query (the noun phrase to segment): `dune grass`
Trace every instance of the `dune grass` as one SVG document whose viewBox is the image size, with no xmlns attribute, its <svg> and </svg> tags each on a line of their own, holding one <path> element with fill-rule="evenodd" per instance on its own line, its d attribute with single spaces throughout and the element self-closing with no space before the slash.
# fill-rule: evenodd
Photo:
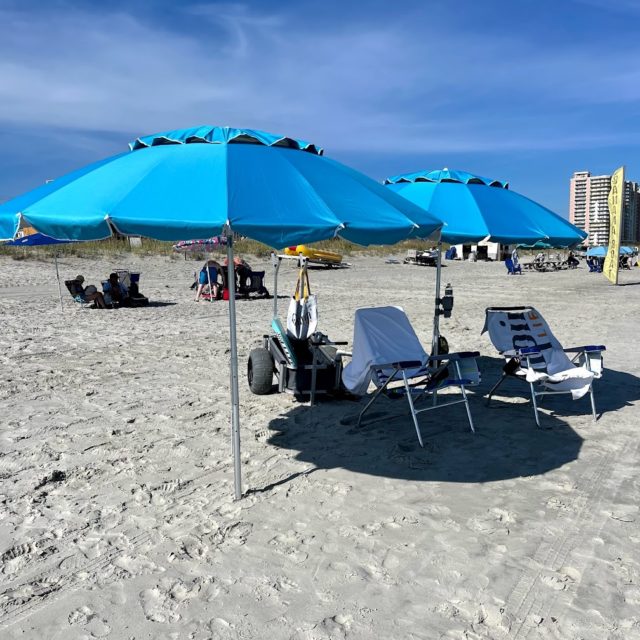
<svg viewBox="0 0 640 640">
<path fill-rule="evenodd" d="M 75 256 L 85 258 L 122 255 L 153 255 L 179 258 L 183 257 L 172 249 L 173 243 L 143 238 L 140 246 L 131 245 L 127 238 L 117 238 L 113 237 L 105 240 L 33 247 L 10 247 L 0 245 L 0 255 L 8 255 L 17 260 L 34 260 L 49 259 L 55 256 Z M 435 243 L 422 240 L 406 240 L 394 245 L 375 245 L 363 247 L 340 238 L 311 243 L 313 247 L 338 253 L 344 256 L 363 255 L 382 255 L 402 253 L 409 249 L 425 249 Z M 234 253 L 262 258 L 268 257 L 273 249 L 262 243 L 245 238 L 234 241 Z M 188 256 L 201 260 L 205 254 L 193 253 Z M 215 253 L 224 253 L 224 247 Z"/>
</svg>

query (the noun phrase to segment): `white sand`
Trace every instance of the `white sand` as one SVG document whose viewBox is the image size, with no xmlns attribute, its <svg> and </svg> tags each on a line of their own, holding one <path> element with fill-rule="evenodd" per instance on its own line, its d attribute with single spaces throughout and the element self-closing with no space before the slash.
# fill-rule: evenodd
<svg viewBox="0 0 640 640">
<path fill-rule="evenodd" d="M 377 410 L 391 416 L 358 430 L 345 425 L 362 405 L 344 401 L 309 407 L 287 395 L 251 396 L 241 375 L 242 456 L 246 498 L 234 503 L 229 428 L 227 302 L 194 304 L 189 286 L 196 263 L 157 258 L 91 262 L 74 258 L 61 261 L 63 278 L 81 273 L 96 285 L 114 267 L 127 266 L 142 271 L 141 291 L 163 306 L 111 311 L 80 309 L 65 292 L 65 314 L 60 313 L 52 263 L 0 259 L 0 638 L 152 638 L 250 638 L 309 640 L 323 638 L 487 638 L 640 639 L 639 337 L 640 285 L 613 288 L 601 275 L 579 271 L 507 277 L 502 264 L 447 264 L 443 280 L 454 283 L 455 315 L 441 324 L 453 349 L 482 351 L 483 384 L 471 399 L 478 433 L 470 434 L 461 405 L 422 416 L 425 449 L 420 449 L 404 406 L 386 401 Z M 605 377 L 595 385 L 600 421 L 591 421 L 588 398 L 573 403 L 568 396 L 544 401 L 546 430 L 537 430 L 525 388 L 511 382 L 488 409 L 481 396 L 497 377 L 501 363 L 482 329 L 485 306 L 530 303 L 542 312 L 564 345 L 606 343 Z M 435 269 L 385 264 L 383 258 L 354 258 L 352 270 L 311 272 L 312 285 L 319 294 L 320 328 L 335 339 L 351 339 L 353 311 L 361 305 L 403 304 L 425 346 L 430 340 Z M 244 374 L 248 352 L 268 329 L 272 300 L 238 302 L 240 366 Z M 291 293 L 295 271 L 283 268 L 282 293 Z M 640 269 L 622 274 L 622 282 L 640 282 Z"/>
</svg>

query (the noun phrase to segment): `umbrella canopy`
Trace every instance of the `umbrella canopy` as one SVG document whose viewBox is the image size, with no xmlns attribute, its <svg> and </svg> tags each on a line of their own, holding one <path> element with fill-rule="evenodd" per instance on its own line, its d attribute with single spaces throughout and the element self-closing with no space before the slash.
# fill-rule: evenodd
<svg viewBox="0 0 640 640">
<path fill-rule="evenodd" d="M 180 241 L 173 245 L 173 250 L 180 253 L 198 252 L 202 253 L 211 252 L 222 247 L 226 246 L 226 236 L 216 236 L 211 238 L 200 240 L 188 240 Z"/>
<path fill-rule="evenodd" d="M 366 176 L 321 155 L 323 150 L 307 142 L 257 131 L 216 127 L 198 127 L 139 138 L 130 144 L 130 151 L 95 163 L 0 205 L 0 238 L 13 238 L 23 219 L 39 231 L 54 238 L 72 240 L 95 240 L 109 237 L 115 231 L 125 235 L 140 235 L 162 240 L 183 240 L 216 236 L 226 228 L 274 247 L 290 246 L 339 236 L 359 244 L 391 244 L 408 237 L 425 237 L 440 229 L 441 221 Z"/>
<path fill-rule="evenodd" d="M 608 246 L 595 246 L 597 247 L 592 247 L 587 250 L 587 257 L 598 257 L 605 258 L 608 252 Z M 619 255 L 629 255 L 633 254 L 633 249 L 627 246 L 621 246 L 619 249 Z"/>
<path fill-rule="evenodd" d="M 41 246 L 57 244 L 65 244 L 71 242 L 70 240 L 59 240 L 40 233 L 35 233 L 27 235 L 6 242 L 5 246 Z"/>
<path fill-rule="evenodd" d="M 446 170 L 425 171 L 395 176 L 385 180 L 385 184 L 391 189 L 445 221 L 442 231 L 442 241 L 453 244 L 475 242 L 485 239 L 506 244 L 534 244 L 539 240 L 556 247 L 569 247 L 581 242 L 587 234 L 545 207 L 519 194 L 508 189 L 508 183 L 477 176 L 463 171 Z"/>
<path fill-rule="evenodd" d="M 554 246 L 545 242 L 539 241 L 535 243 L 527 245 L 528 244 L 518 244 L 517 247 L 523 249 L 542 250 L 546 250 L 555 248 Z"/>
<path fill-rule="evenodd" d="M 257 131 L 205 126 L 139 138 L 130 144 L 130 151 L 93 164 L 0 205 L 0 239 L 15 237 L 23 221 L 45 234 L 58 239 L 93 240 L 108 237 L 114 232 L 151 237 L 160 240 L 183 240 L 212 237 L 226 232 L 229 282 L 234 282 L 233 231 L 275 247 L 291 246 L 339 236 L 359 244 L 391 244 L 408 237 L 427 237 L 439 230 L 443 223 L 426 211 L 364 175 L 323 156 L 321 149 L 307 142 Z M 241 497 L 240 432 L 237 348 L 235 320 L 235 288 L 229 287 L 231 421 L 236 498 Z"/>
</svg>

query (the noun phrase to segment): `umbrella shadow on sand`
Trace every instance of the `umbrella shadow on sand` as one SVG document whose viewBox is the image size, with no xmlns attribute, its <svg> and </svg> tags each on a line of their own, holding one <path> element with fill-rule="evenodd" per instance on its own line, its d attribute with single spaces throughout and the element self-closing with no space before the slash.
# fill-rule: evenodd
<svg viewBox="0 0 640 640">
<path fill-rule="evenodd" d="M 567 423 L 566 417 L 573 416 L 588 429 L 592 423 L 588 397 L 572 403 L 569 396 L 551 397 L 543 403 L 542 430 L 536 427 L 527 385 L 508 381 L 500 388 L 500 396 L 487 405 L 484 396 L 499 377 L 503 360 L 496 358 L 481 358 L 480 366 L 485 381 L 469 396 L 476 434 L 470 432 L 464 407 L 458 405 L 423 414 L 419 418 L 425 447 L 419 446 L 406 401 L 381 398 L 362 426 L 357 427 L 357 416 L 367 401 L 324 401 L 313 407 L 302 404 L 270 422 L 268 444 L 297 451 L 296 458 L 320 468 L 342 468 L 364 474 L 417 481 L 486 482 L 543 474 L 577 459 L 584 439 Z M 596 383 L 596 399 L 599 412 L 608 412 L 623 408 L 640 396 L 640 381 L 636 376 L 607 369 L 604 378 Z"/>
</svg>

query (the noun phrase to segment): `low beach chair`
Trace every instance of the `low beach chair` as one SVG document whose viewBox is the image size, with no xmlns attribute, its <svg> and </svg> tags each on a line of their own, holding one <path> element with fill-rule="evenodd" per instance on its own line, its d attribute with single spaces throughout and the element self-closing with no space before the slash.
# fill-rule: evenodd
<svg viewBox="0 0 640 640">
<path fill-rule="evenodd" d="M 587 265 L 589 269 L 589 272 L 597 273 L 601 273 L 603 268 L 603 263 L 600 259 L 596 258 L 587 258 Z"/>
<path fill-rule="evenodd" d="M 265 275 L 266 271 L 254 271 L 247 267 L 240 266 L 235 267 L 236 291 L 237 296 L 247 298 L 252 294 L 256 294 L 259 297 L 269 298 L 270 294 L 264 283 Z M 228 271 L 226 265 L 220 272 L 222 282 L 221 286 L 223 299 L 228 299 L 228 291 L 229 287 L 228 280 Z"/>
<path fill-rule="evenodd" d="M 64 282 L 67 289 L 76 303 L 80 304 L 82 308 L 87 308 L 91 306 L 94 302 L 85 300 L 83 293 L 83 288 L 81 283 L 78 280 L 74 279 L 72 280 L 65 280 Z"/>
<path fill-rule="evenodd" d="M 133 272 L 127 269 L 116 269 L 112 272 L 118 274 L 118 281 L 124 288 L 126 292 L 124 300 L 120 304 L 127 307 L 136 307 L 147 306 L 149 303 L 149 299 L 140 293 L 139 288 L 140 276 L 140 272 Z M 107 306 L 113 308 L 117 305 L 111 298 L 109 291 L 109 279 L 101 282 L 103 292 Z"/>
<path fill-rule="evenodd" d="M 471 431 L 475 431 L 466 390 L 467 386 L 479 384 L 480 376 L 476 362 L 479 352 L 451 353 L 430 357 L 424 350 L 405 312 L 399 307 L 359 308 L 355 314 L 352 359 L 343 370 L 342 381 L 346 388 L 355 395 L 365 395 L 372 382 L 377 389 L 358 417 L 359 426 L 365 414 L 382 393 L 392 397 L 406 397 L 419 443 L 424 446 L 417 417 L 420 413 L 464 402 Z M 437 394 L 448 387 L 459 387 L 461 398 L 440 402 Z M 427 406 L 417 407 L 417 402 L 430 396 L 433 402 Z"/>
<path fill-rule="evenodd" d="M 507 269 L 508 275 L 522 274 L 522 267 L 518 264 L 514 265 L 512 258 L 507 258 L 504 262 L 505 266 Z"/>
<path fill-rule="evenodd" d="M 529 384 L 536 423 L 540 428 L 538 398 L 543 396 L 570 393 L 575 400 L 589 393 L 593 417 L 597 419 L 593 385 L 594 379 L 601 377 L 603 369 L 602 352 L 607 349 L 602 345 L 583 346 L 564 349 L 552 333 L 543 317 L 535 308 L 528 306 L 513 307 L 491 307 L 486 309 L 486 318 L 482 333 L 488 331 L 492 343 L 506 360 L 501 377 L 488 393 L 487 400 L 488 405 L 493 395 L 509 375 Z M 570 359 L 567 353 L 575 354 Z"/>
</svg>

